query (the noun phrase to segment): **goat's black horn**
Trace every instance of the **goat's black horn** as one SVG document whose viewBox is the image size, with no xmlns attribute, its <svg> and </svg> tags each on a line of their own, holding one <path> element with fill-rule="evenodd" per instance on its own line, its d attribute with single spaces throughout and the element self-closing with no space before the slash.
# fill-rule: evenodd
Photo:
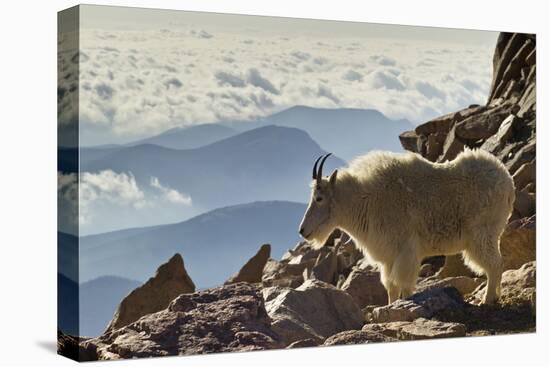
<svg viewBox="0 0 550 367">
<path fill-rule="evenodd" d="M 313 168 L 312 178 L 315 179 L 317 178 L 317 167 L 318 163 L 321 159 L 322 157 L 323 159 L 323 156 L 319 156 L 316 160 L 314 165 Z"/>
<path fill-rule="evenodd" d="M 316 176 L 317 181 L 321 180 L 322 176 L 323 166 L 326 160 L 331 154 L 332 153 L 327 153 L 322 159 L 320 163 L 318 172 L 317 173 L 317 178 Z"/>
</svg>

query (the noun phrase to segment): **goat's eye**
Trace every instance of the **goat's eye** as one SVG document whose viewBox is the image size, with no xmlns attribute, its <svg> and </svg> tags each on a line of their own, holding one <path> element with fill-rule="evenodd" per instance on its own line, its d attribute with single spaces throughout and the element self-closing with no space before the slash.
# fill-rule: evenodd
<svg viewBox="0 0 550 367">
<path fill-rule="evenodd" d="M 316 200 L 316 202 L 320 202 L 324 199 L 322 197 L 318 197 L 314 200 Z"/>
</svg>

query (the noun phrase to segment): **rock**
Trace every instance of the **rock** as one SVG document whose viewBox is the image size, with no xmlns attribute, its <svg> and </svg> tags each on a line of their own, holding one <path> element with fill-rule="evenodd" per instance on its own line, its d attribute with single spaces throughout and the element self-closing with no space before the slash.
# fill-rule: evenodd
<svg viewBox="0 0 550 367">
<path fill-rule="evenodd" d="M 488 103 L 500 97 L 499 92 L 503 89 L 503 85 L 506 85 L 510 79 L 504 77 L 505 72 L 511 63 L 512 60 L 528 40 L 525 34 L 517 33 L 513 33 L 509 39 L 505 41 L 506 46 L 503 48 L 502 52 L 495 52 L 493 62 L 493 79 L 488 101 Z"/>
<path fill-rule="evenodd" d="M 306 271 L 307 275 L 304 276 L 304 280 L 311 279 L 309 278 L 320 280 L 320 281 L 335 285 L 338 279 L 337 274 L 337 257 L 335 251 L 330 251 L 326 253 L 320 253 L 311 271 L 312 272 Z"/>
<path fill-rule="evenodd" d="M 498 303 L 502 306 L 511 306 L 525 305 L 529 307 L 533 313 L 535 311 L 531 309 L 536 298 L 536 264 L 534 260 L 530 262 L 526 263 L 518 269 L 508 270 L 503 273 L 501 285 L 501 295 Z M 479 302 L 483 297 L 485 291 L 485 287 L 480 287 L 471 297 L 474 302 Z"/>
<path fill-rule="evenodd" d="M 427 136 L 434 133 L 439 132 L 447 133 L 451 128 L 454 121 L 455 113 L 451 113 L 446 115 L 433 119 L 425 123 L 421 124 L 416 127 L 414 131 L 416 135 L 421 136 Z"/>
<path fill-rule="evenodd" d="M 464 303 L 461 294 L 454 288 L 449 287 L 445 288 L 436 288 L 417 293 L 405 300 L 400 299 L 389 305 L 375 308 L 372 314 L 373 321 L 377 323 L 399 321 L 411 321 L 420 317 L 429 318 L 438 312 L 442 310 L 462 307 Z"/>
<path fill-rule="evenodd" d="M 517 80 L 520 76 L 521 68 L 526 65 L 525 60 L 529 53 L 533 50 L 534 46 L 533 42 L 529 39 L 525 39 L 523 43 L 516 53 L 508 63 L 503 73 L 502 74 L 500 83 L 497 86 L 494 91 L 493 98 L 497 98 L 504 95 L 505 87 L 516 78 Z"/>
<path fill-rule="evenodd" d="M 141 286 L 135 289 L 122 300 L 113 318 L 107 327 L 105 333 L 118 329 L 131 323 L 146 315 L 159 311 L 167 307 L 169 303 L 179 295 L 183 293 L 191 293 L 195 291 L 195 286 L 193 282 L 186 271 L 183 260 L 180 254 L 175 254 L 168 262 L 160 266 L 157 270 L 155 276 L 151 278 Z"/>
<path fill-rule="evenodd" d="M 384 305 L 388 303 L 387 292 L 380 280 L 380 273 L 378 272 L 364 270 L 358 269 L 354 269 L 340 288 L 352 296 L 360 308 L 370 305 Z"/>
<path fill-rule="evenodd" d="M 311 338 L 320 341 L 339 332 L 352 329 L 360 329 L 363 322 L 363 315 L 361 310 L 349 294 L 336 288 L 329 284 L 313 279 L 305 281 L 297 290 L 287 288 L 276 297 L 266 302 L 266 309 L 273 321 L 272 328 L 279 335 L 286 345 L 290 344 L 298 340 Z"/>
<path fill-rule="evenodd" d="M 502 123 L 497 132 L 489 138 L 482 144 L 481 149 L 485 150 L 491 153 L 497 152 L 513 137 L 514 133 L 515 126 L 519 123 L 520 119 L 513 115 L 509 115 Z"/>
<path fill-rule="evenodd" d="M 337 248 L 337 274 L 346 276 L 350 273 L 352 269 L 363 257 L 363 253 L 359 250 L 358 250 L 353 241 L 347 243 L 342 240 L 339 241 Z"/>
<path fill-rule="evenodd" d="M 428 135 L 426 150 L 426 158 L 431 161 L 435 162 L 442 153 L 443 151 L 444 144 L 446 140 L 447 133 L 439 132 Z"/>
<path fill-rule="evenodd" d="M 94 351 L 89 351 L 85 348 L 80 345 L 83 340 L 85 339 L 65 334 L 60 330 L 58 330 L 57 335 L 57 352 L 58 354 L 79 362 L 92 361 L 96 359 Z"/>
<path fill-rule="evenodd" d="M 431 279 L 425 280 L 419 283 L 417 287 L 417 292 L 422 292 L 424 291 L 438 288 L 453 287 L 457 289 L 462 296 L 467 295 L 473 292 L 484 281 L 480 278 L 472 278 L 464 276 L 459 276 L 455 277 L 451 277 L 442 279 Z"/>
<path fill-rule="evenodd" d="M 310 339 L 303 339 L 292 343 L 286 347 L 288 349 L 292 349 L 310 347 L 314 347 L 320 345 L 318 340 L 313 339 L 309 338 Z"/>
<path fill-rule="evenodd" d="M 264 268 L 262 278 L 262 283 L 265 287 L 278 286 L 295 288 L 302 284 L 304 280 L 302 275 L 305 269 L 313 266 L 315 259 L 308 262 L 302 262 L 298 264 L 291 264 L 287 262 L 281 262 L 271 259 L 269 259 Z"/>
<path fill-rule="evenodd" d="M 525 264 L 518 269 L 508 270 L 503 273 L 501 286 L 502 288 L 500 302 L 504 304 L 532 303 L 532 298 L 535 291 L 536 283 L 536 261 L 532 261 Z"/>
<path fill-rule="evenodd" d="M 263 244 L 260 248 L 256 254 L 241 268 L 239 272 L 226 281 L 225 284 L 230 284 L 239 282 L 256 283 L 260 283 L 262 280 L 263 270 L 267 262 L 270 257 L 271 250 L 271 246 L 268 244 Z"/>
<path fill-rule="evenodd" d="M 407 131 L 405 132 L 404 132 L 399 135 L 399 139 L 402 146 L 405 150 L 408 150 L 413 152 L 418 153 L 418 145 L 419 135 L 416 134 L 415 131 Z"/>
<path fill-rule="evenodd" d="M 371 343 L 386 342 L 395 341 L 395 339 L 384 335 L 377 332 L 365 330 L 348 330 L 334 335 L 326 339 L 323 345 L 325 346 L 342 345 L 367 344 Z"/>
<path fill-rule="evenodd" d="M 456 128 L 454 125 L 453 127 L 446 137 L 446 139 L 443 144 L 442 155 L 438 159 L 439 162 L 451 161 L 461 152 L 464 150 L 465 145 L 456 135 Z"/>
<path fill-rule="evenodd" d="M 461 276 L 465 276 L 473 278 L 477 275 L 469 268 L 465 264 L 462 257 L 462 254 L 458 254 L 445 257 L 445 263 L 436 275 L 441 279 L 445 278 Z"/>
<path fill-rule="evenodd" d="M 451 337 L 461 337 L 466 335 L 466 326 L 460 323 L 450 322 L 444 322 L 419 318 L 409 322 L 394 322 L 375 324 L 366 324 L 362 330 L 376 333 L 384 335 L 389 338 L 401 340 L 412 340 L 429 339 Z"/>
<path fill-rule="evenodd" d="M 531 217 L 515 220 L 509 223 L 501 237 L 500 243 L 500 247 L 504 262 L 504 270 L 516 269 L 528 262 L 536 260 L 536 216 Z"/>
<path fill-rule="evenodd" d="M 454 337 L 462 337 L 466 335 L 466 329 L 465 325 L 458 323 L 435 321 L 437 320 L 430 320 L 423 318 L 419 318 L 411 322 L 400 323 L 396 325 L 386 326 L 390 329 L 393 328 L 396 333 L 396 338 L 400 340 L 415 340 Z"/>
<path fill-rule="evenodd" d="M 431 134 L 437 133 L 441 133 L 446 134 L 450 131 L 453 125 L 457 122 L 467 118 L 472 115 L 482 112 L 486 110 L 485 106 L 474 105 L 464 109 L 457 112 L 453 112 L 433 119 L 416 127 L 414 132 L 419 136 L 427 136 Z"/>
<path fill-rule="evenodd" d="M 487 139 L 497 132 L 501 124 L 510 114 L 512 106 L 511 104 L 503 104 L 503 105 L 487 110 L 482 113 L 472 115 L 456 124 L 455 129 L 456 127 L 455 133 L 458 138 L 466 140 L 472 140 Z"/>
<path fill-rule="evenodd" d="M 530 183 L 536 181 L 536 164 L 534 159 L 533 161 L 522 164 L 514 174 L 513 177 L 516 189 L 521 190 Z"/>
<path fill-rule="evenodd" d="M 423 263 L 419 271 L 419 277 L 423 278 L 428 277 L 429 277 L 435 274 L 434 268 L 432 264 L 429 263 L 425 263 L 424 265 Z"/>
<path fill-rule="evenodd" d="M 95 351 L 97 359 L 116 359 L 195 354 L 272 349 L 282 347 L 277 336 L 270 328 L 271 321 L 265 310 L 263 300 L 258 286 L 246 283 L 237 283 L 192 294 L 183 294 L 172 301 L 166 309 L 145 316 L 133 323 L 93 339 L 83 342 L 84 346 Z"/>
<path fill-rule="evenodd" d="M 509 172 L 513 175 L 523 164 L 534 160 L 536 153 L 536 142 L 534 138 L 526 143 L 518 152 L 514 154 L 512 159 L 508 160 L 505 164 Z"/>
<path fill-rule="evenodd" d="M 514 209 L 512 218 L 516 219 L 517 218 L 529 217 L 535 214 L 536 206 L 536 195 L 532 193 L 521 191 L 516 190 L 516 197 L 514 203 Z"/>
</svg>

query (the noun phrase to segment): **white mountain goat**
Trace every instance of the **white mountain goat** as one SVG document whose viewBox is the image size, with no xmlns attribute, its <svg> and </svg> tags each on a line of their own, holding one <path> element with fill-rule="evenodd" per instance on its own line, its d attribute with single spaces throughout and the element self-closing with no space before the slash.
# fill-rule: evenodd
<svg viewBox="0 0 550 367">
<path fill-rule="evenodd" d="M 330 154 L 318 158 L 313 168 L 313 178 L 310 202 L 299 229 L 300 234 L 309 242 L 318 247 L 322 246 L 332 232 L 337 228 L 347 233 L 367 256 L 379 265 L 381 270 L 381 279 L 388 293 L 389 304 L 400 297 L 406 298 L 414 292 L 417 276 L 422 259 L 429 256 L 456 254 L 462 252 L 467 265 L 479 274 L 485 273 L 487 277 L 486 293 L 483 302 L 489 304 L 498 300 L 502 273 L 502 259 L 499 247 L 500 237 L 512 212 L 515 193 L 513 180 L 504 166 L 497 158 L 481 150 L 465 150 L 452 161 L 444 163 L 433 163 L 414 153 L 401 154 L 385 152 L 373 152 L 356 158 L 348 166 L 335 171 L 328 177 L 322 177 L 323 164 Z"/>
</svg>

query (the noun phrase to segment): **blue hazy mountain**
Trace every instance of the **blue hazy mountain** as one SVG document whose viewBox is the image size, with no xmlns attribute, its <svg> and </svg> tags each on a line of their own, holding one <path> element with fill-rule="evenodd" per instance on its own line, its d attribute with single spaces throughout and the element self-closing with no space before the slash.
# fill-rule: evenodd
<svg viewBox="0 0 550 367">
<path fill-rule="evenodd" d="M 107 275 L 111 275 L 143 281 L 153 275 L 159 265 L 165 262 L 178 251 L 183 257 L 186 268 L 199 289 L 219 285 L 240 268 L 257 250 L 263 243 L 270 243 L 272 247 L 272 258 L 280 258 L 286 249 L 294 246 L 299 239 L 297 229 L 306 208 L 306 204 L 282 201 L 267 201 L 219 208 L 180 223 L 119 231 L 82 237 L 80 241 L 80 282 Z"/>
<path fill-rule="evenodd" d="M 64 333 L 72 335 L 79 335 L 79 310 L 78 283 L 72 280 L 60 273 L 58 273 L 57 280 L 57 323 L 58 329 L 62 330 Z"/>
<path fill-rule="evenodd" d="M 88 281 L 80 285 L 80 335 L 85 336 L 96 336 L 102 333 L 113 316 L 118 306 L 122 299 L 141 284 L 140 282 L 120 277 L 112 276 L 104 276 Z"/>
<path fill-rule="evenodd" d="M 78 263 L 79 259 L 78 254 L 78 239 L 76 236 L 58 231 L 58 248 L 57 252 L 58 264 L 58 272 L 74 282 L 78 282 Z"/>
<path fill-rule="evenodd" d="M 244 132 L 199 148 L 186 150 L 172 149 L 150 144 L 144 144 L 121 148 L 109 148 L 105 150 L 96 148 L 82 148 L 80 161 L 81 172 L 97 172 L 108 169 L 118 172 L 131 172 L 140 186 L 149 188 L 151 177 L 157 177 L 162 184 L 190 195 L 195 209 L 201 212 L 219 207 L 262 200 L 283 200 L 303 202 L 308 200 L 309 184 L 313 162 L 320 155 L 327 153 L 305 132 L 295 128 L 272 126 L 265 126 Z M 338 157 L 331 157 L 326 164 L 326 173 L 345 163 Z"/>
<path fill-rule="evenodd" d="M 412 128 L 412 123 L 405 119 L 397 120 L 390 119 L 377 110 L 344 108 L 336 109 L 317 108 L 302 106 L 296 106 L 255 121 L 230 121 L 222 124 L 241 131 L 259 126 L 272 125 L 297 128 L 305 131 L 324 149 L 348 161 L 356 156 L 364 154 L 371 150 L 386 150 L 398 152 L 403 150 L 400 144 L 398 137 L 401 132 Z"/>
<path fill-rule="evenodd" d="M 202 124 L 185 127 L 176 127 L 154 136 L 126 144 L 128 146 L 133 146 L 143 144 L 152 144 L 168 148 L 177 149 L 193 149 L 201 147 L 229 137 L 238 133 L 235 129 L 215 123 Z"/>
</svg>

